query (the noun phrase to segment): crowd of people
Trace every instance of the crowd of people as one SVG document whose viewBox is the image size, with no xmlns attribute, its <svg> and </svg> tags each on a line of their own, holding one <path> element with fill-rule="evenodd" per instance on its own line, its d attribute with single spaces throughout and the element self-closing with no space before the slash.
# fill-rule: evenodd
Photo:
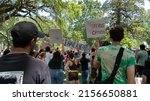
<svg viewBox="0 0 150 101">
<path fill-rule="evenodd" d="M 0 83 L 12 83 L 35 84 L 94 84 L 96 80 L 105 81 L 111 78 L 113 84 L 135 84 L 135 77 L 141 77 L 142 79 L 141 83 L 146 84 L 150 84 L 150 68 L 149 51 L 147 51 L 145 45 L 140 45 L 140 50 L 134 52 L 130 49 L 121 47 L 120 43 L 124 36 L 124 29 L 120 26 L 116 26 L 110 29 L 109 33 L 110 35 L 111 42 L 106 41 L 101 45 L 96 43 L 96 47 L 91 49 L 89 53 L 77 50 L 64 50 L 64 46 L 62 49 L 56 48 L 58 49 L 53 49 L 49 46 L 47 46 L 43 49 L 36 51 L 34 49 L 35 44 L 38 37 L 42 38 L 44 35 L 44 33 L 40 32 L 34 24 L 26 21 L 22 21 L 13 26 L 11 31 L 11 35 L 13 40 L 13 48 L 5 50 L 0 58 Z M 120 49 L 123 48 L 123 52 L 121 57 L 120 62 L 116 62 L 118 54 L 120 54 Z M 113 69 L 117 66 L 118 64 L 118 69 Z"/>
</svg>

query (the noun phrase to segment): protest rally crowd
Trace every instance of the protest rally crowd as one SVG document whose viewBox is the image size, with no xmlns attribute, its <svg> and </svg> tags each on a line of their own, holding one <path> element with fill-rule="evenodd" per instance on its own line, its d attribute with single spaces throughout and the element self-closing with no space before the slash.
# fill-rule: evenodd
<svg viewBox="0 0 150 101">
<path fill-rule="evenodd" d="M 44 33 L 40 32 L 34 24 L 26 21 L 22 21 L 14 25 L 11 31 L 11 35 L 13 40 L 13 47 L 9 49 L 4 50 L 1 54 L 0 59 L 0 84 L 6 84 L 10 83 L 14 84 L 18 83 L 25 84 L 137 84 L 136 78 L 140 78 L 140 83 L 145 84 L 150 84 L 150 59 L 149 61 L 150 52 L 144 44 L 139 45 L 140 49 L 134 50 L 129 49 L 121 46 L 120 43 L 124 36 L 124 31 L 123 27 L 119 26 L 115 26 L 108 31 L 110 36 L 111 42 L 105 41 L 100 45 L 98 41 L 92 49 L 87 52 L 81 51 L 77 49 L 73 49 L 67 50 L 64 49 L 64 45 L 62 45 L 62 49 L 57 48 L 53 49 L 49 46 L 47 46 L 43 49 L 38 50 L 40 51 L 35 51 L 34 48 L 38 37 L 40 38 L 44 37 Z"/>
</svg>

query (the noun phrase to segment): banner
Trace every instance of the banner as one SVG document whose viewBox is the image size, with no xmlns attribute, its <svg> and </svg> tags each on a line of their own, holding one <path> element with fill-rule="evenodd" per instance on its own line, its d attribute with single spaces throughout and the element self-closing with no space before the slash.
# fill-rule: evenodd
<svg viewBox="0 0 150 101">
<path fill-rule="evenodd" d="M 76 42 L 70 41 L 65 40 L 64 42 L 64 46 L 65 46 L 78 49 L 85 52 L 90 52 L 91 48 L 88 44 L 84 44 Z"/>
<path fill-rule="evenodd" d="M 105 25 L 103 19 L 99 19 L 95 20 L 90 20 L 86 22 L 86 28 L 87 38 L 95 38 L 103 36 L 105 33 Z"/>
<path fill-rule="evenodd" d="M 55 43 L 62 44 L 63 40 L 62 42 L 62 33 L 60 29 L 51 29 L 49 32 L 50 37 L 50 41 L 51 43 Z"/>
</svg>

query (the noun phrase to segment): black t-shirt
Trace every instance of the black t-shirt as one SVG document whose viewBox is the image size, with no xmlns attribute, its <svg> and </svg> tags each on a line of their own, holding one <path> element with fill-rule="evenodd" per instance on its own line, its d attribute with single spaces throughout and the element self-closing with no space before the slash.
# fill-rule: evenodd
<svg viewBox="0 0 150 101">
<path fill-rule="evenodd" d="M 147 51 L 148 55 L 148 59 L 150 59 L 150 51 Z"/>
<path fill-rule="evenodd" d="M 63 69 L 63 59 L 64 59 L 62 55 L 61 55 L 60 59 L 56 64 L 53 60 L 53 57 L 48 64 L 49 68 L 52 69 Z"/>
<path fill-rule="evenodd" d="M 88 62 L 90 62 L 90 60 L 85 58 L 83 58 L 80 60 L 81 66 L 81 70 L 83 71 L 88 70 Z"/>
<path fill-rule="evenodd" d="M 145 69 L 144 68 L 143 73 L 147 78 L 147 82 L 145 83 L 150 84 L 150 69 Z"/>
<path fill-rule="evenodd" d="M 50 75 L 48 65 L 42 61 L 38 59 L 32 58 L 30 55 L 23 53 L 19 54 L 11 54 L 4 56 L 3 55 L 0 59 L 0 84 L 4 83 L 5 84 L 10 83 L 14 84 L 18 83 L 29 84 L 38 84 L 51 83 Z"/>
</svg>

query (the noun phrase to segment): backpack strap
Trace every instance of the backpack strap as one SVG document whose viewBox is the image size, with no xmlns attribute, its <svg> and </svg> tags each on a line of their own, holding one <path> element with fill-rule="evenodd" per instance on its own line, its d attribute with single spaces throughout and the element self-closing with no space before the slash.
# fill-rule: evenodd
<svg viewBox="0 0 150 101">
<path fill-rule="evenodd" d="M 108 80 L 110 80 L 113 84 L 114 79 L 118 69 L 119 69 L 119 64 L 120 66 L 121 59 L 123 55 L 124 48 L 121 47 L 116 57 L 116 62 L 115 60 L 114 68 L 111 74 L 107 79 Z M 95 83 L 99 83 L 97 82 L 101 81 L 102 75 L 101 70 L 101 66 L 99 69 L 99 73 L 95 80 Z"/>
<path fill-rule="evenodd" d="M 124 48 L 121 47 L 117 55 L 116 60 L 114 66 L 114 68 L 110 76 L 112 79 L 113 77 L 113 81 L 114 79 L 116 74 L 119 68 L 119 67 L 121 60 L 121 59 L 123 55 Z"/>
</svg>

